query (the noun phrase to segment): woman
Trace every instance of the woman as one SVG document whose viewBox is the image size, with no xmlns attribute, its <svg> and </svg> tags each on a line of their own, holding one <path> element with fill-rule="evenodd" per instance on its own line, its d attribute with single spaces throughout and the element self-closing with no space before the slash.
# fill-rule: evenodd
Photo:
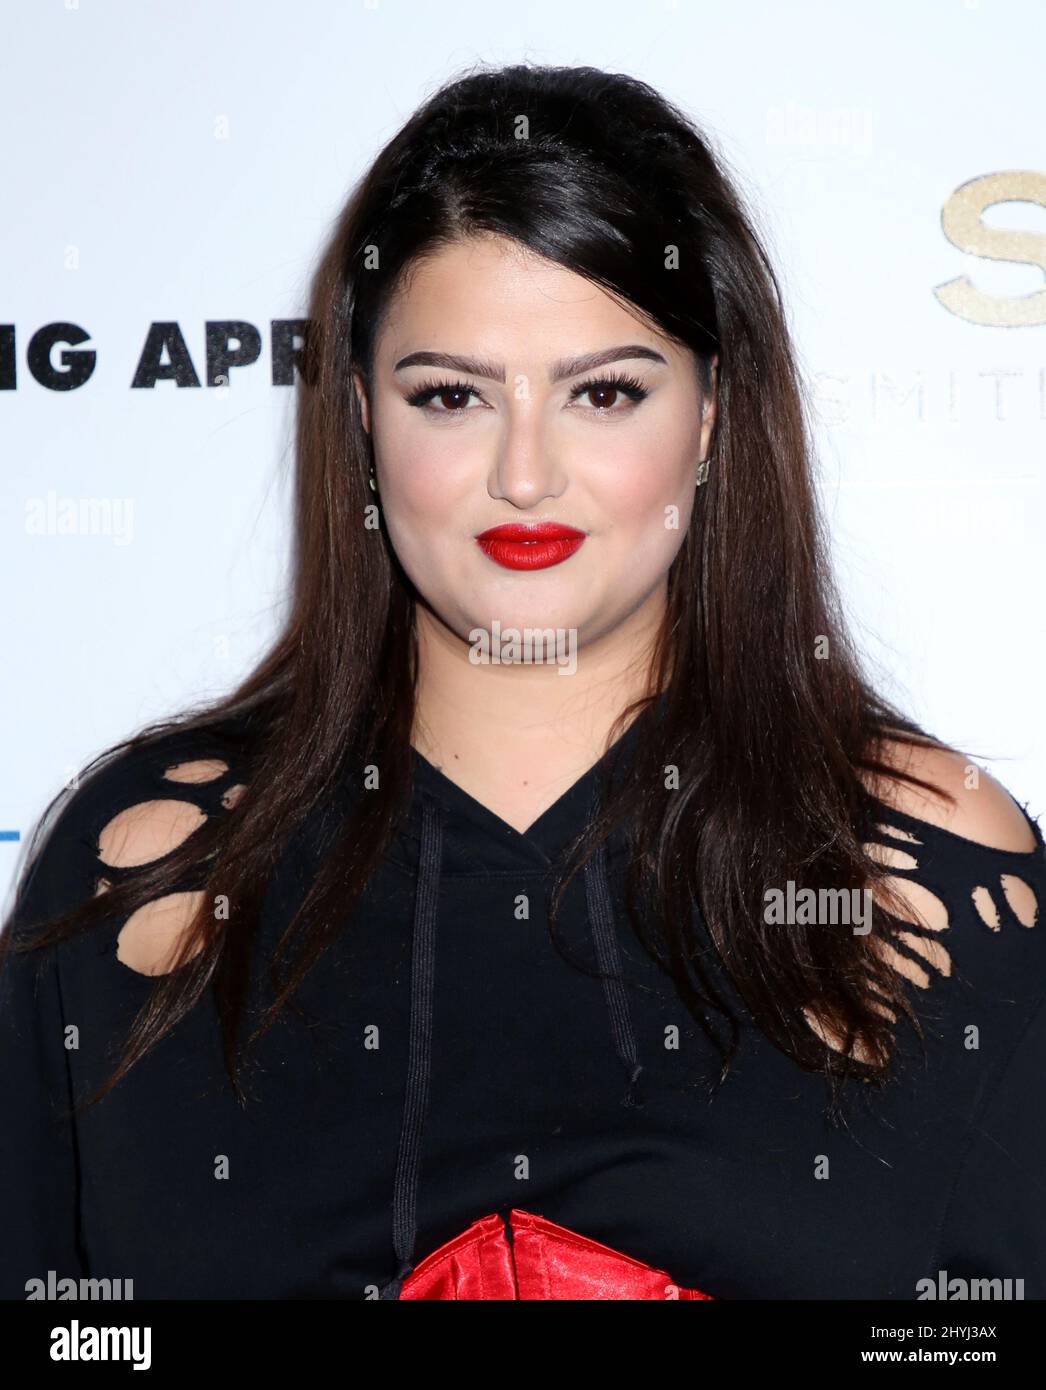
<svg viewBox="0 0 1046 1390">
<path fill-rule="evenodd" d="M 591 69 L 520 67 L 471 73 L 435 94 L 384 149 L 340 216 L 315 277 L 299 421 L 293 613 L 272 651 L 229 698 L 146 730 L 95 762 L 38 842 L 17 899 L 5 970 L 2 1124 L 14 1141 L 2 1172 L 5 1293 L 23 1298 L 48 1277 L 133 1277 L 135 1297 L 556 1298 L 916 1298 L 944 1277 L 1022 1279 L 1025 1297 L 1046 1296 L 1041 1112 L 1025 1103 L 1046 1059 L 1046 939 L 1036 920 L 1046 881 L 1043 834 L 1000 785 L 873 693 L 843 630 L 825 561 L 802 398 L 774 271 L 722 164 L 687 119 L 644 83 Z"/>
</svg>

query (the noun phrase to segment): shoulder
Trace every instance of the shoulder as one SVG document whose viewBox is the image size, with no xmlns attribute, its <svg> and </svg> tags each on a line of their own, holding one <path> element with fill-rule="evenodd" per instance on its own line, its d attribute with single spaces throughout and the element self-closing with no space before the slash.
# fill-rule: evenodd
<svg viewBox="0 0 1046 1390">
<path fill-rule="evenodd" d="M 890 738 L 880 745 L 880 756 L 895 769 L 895 776 L 876 778 L 871 790 L 887 805 L 908 816 L 991 849 L 1013 852 L 1033 851 L 1041 844 L 1032 822 L 1001 783 L 967 755 L 943 744 L 930 742 L 913 744 Z M 933 791 L 902 780 L 896 773 L 907 773 L 933 785 Z"/>
<path fill-rule="evenodd" d="M 234 806 L 246 788 L 247 760 L 239 745 L 216 730 L 174 727 L 155 735 L 128 740 L 88 763 L 51 801 L 35 827 L 17 890 L 12 922 L 21 926 L 35 925 L 66 912 L 97 893 L 105 891 L 130 870 L 168 854 L 211 817 Z"/>
<path fill-rule="evenodd" d="M 893 772 L 866 778 L 875 810 L 865 850 L 888 871 L 872 888 L 872 893 L 892 915 L 911 925 L 893 939 L 892 963 L 915 984 L 927 989 L 937 977 L 951 975 L 955 964 L 996 980 L 1006 991 L 1046 990 L 1046 926 L 1041 929 L 1046 901 L 1046 847 L 1039 825 L 1017 803 L 1003 785 L 965 753 L 937 742 L 922 741 L 914 745 L 899 739 L 879 744 L 878 756 Z M 902 780 L 901 771 L 932 785 L 924 787 Z"/>
<path fill-rule="evenodd" d="M 129 744 L 76 781 L 62 816 L 72 835 L 87 839 L 103 864 L 131 868 L 158 857 L 210 815 L 233 806 L 245 790 L 243 761 L 218 734 L 205 729 L 175 728 L 155 738 Z"/>
<path fill-rule="evenodd" d="M 150 746 L 128 750 L 104 770 L 90 799 L 91 840 L 100 864 L 109 869 L 135 868 L 163 857 L 212 817 L 232 808 L 245 792 L 247 772 L 227 748 L 205 734 L 187 737 L 176 734 Z"/>
<path fill-rule="evenodd" d="M 923 1117 L 931 1127 L 939 1116 L 964 1115 L 965 1135 L 938 1233 L 939 1264 L 951 1269 L 956 1252 L 978 1247 L 987 1263 L 981 1268 L 1010 1268 L 1019 1244 L 1016 1233 L 1046 1221 L 1046 1191 L 1039 1176 L 1044 1138 L 1043 1108 L 1035 1103 L 1046 1061 L 1046 847 L 1040 827 L 1000 782 L 962 751 L 932 742 L 913 747 L 899 740 L 879 749 L 884 761 L 936 785 L 934 792 L 888 776 L 872 793 L 882 802 L 876 847 L 889 866 L 888 885 L 898 893 L 904 925 L 891 934 L 883 955 L 933 1005 L 922 1017 L 932 1020 L 935 1066 L 931 1073 L 935 1099 Z M 1043 1288 L 1046 1266 L 1034 1260 L 1018 1267 Z"/>
<path fill-rule="evenodd" d="M 927 998 L 948 982 L 945 999 L 964 1000 L 965 1026 L 993 1009 L 1001 1010 L 990 1039 L 1012 1038 L 1032 1010 L 1040 1008 L 1046 993 L 1046 927 L 1041 905 L 1046 904 L 1046 849 L 1040 829 L 997 780 L 961 751 L 926 739 L 914 745 L 900 738 L 881 741 L 874 753 L 888 771 L 861 774 L 871 798 L 871 816 L 862 828 L 866 853 L 882 868 L 867 886 L 873 899 L 889 914 L 886 934 L 874 946 L 889 966 Z M 841 1044 L 821 1019 L 807 1019 L 834 1048 Z M 923 780 L 927 788 L 904 781 L 901 772 Z"/>
</svg>

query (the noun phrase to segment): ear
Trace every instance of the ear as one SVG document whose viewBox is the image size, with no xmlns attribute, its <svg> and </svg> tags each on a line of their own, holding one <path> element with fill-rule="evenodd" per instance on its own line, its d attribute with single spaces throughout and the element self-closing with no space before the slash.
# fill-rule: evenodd
<svg viewBox="0 0 1046 1390">
<path fill-rule="evenodd" d="M 717 354 L 711 358 L 711 389 L 702 402 L 702 415 L 701 448 L 700 457 L 704 458 L 708 456 L 710 438 L 715 423 L 717 406 L 717 388 L 719 359 Z"/>
<path fill-rule="evenodd" d="M 353 369 L 352 374 L 353 385 L 357 393 L 364 428 L 369 435 L 371 431 L 369 401 L 366 388 L 362 375 L 357 369 Z"/>
</svg>

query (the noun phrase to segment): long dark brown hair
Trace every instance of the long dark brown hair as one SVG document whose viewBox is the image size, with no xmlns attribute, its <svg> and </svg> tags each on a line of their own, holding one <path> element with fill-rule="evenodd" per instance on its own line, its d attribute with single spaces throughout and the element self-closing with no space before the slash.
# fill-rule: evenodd
<svg viewBox="0 0 1046 1390">
<path fill-rule="evenodd" d="M 555 898 L 614 824 L 627 823 L 635 846 L 628 898 L 655 904 L 644 942 L 672 974 L 682 1000 L 720 1051 L 722 1081 L 738 1049 L 738 1019 L 700 959 L 695 901 L 721 962 L 760 1029 L 804 1070 L 824 1072 L 833 1095 L 842 1079 L 889 1080 L 897 1016 L 919 1025 L 901 978 L 877 950 L 889 917 L 878 907 L 868 936 L 817 926 L 770 927 L 764 919 L 765 890 L 786 886 L 858 890 L 876 882 L 889 902 L 884 866 L 861 845 L 869 804 L 867 775 L 896 775 L 881 746 L 887 736 L 917 743 L 927 735 L 871 689 L 844 627 L 814 493 L 808 416 L 775 272 L 723 157 L 682 112 L 644 82 L 591 67 L 474 68 L 434 93 L 380 153 L 337 219 L 313 278 L 297 402 L 294 599 L 283 631 L 253 672 L 228 697 L 149 726 L 100 755 L 85 771 L 93 777 L 119 754 L 187 728 L 238 739 L 251 768 L 248 790 L 226 818 L 210 818 L 172 853 L 18 941 L 19 950 L 49 945 L 171 892 L 190 866 L 207 864 L 202 900 L 171 972 L 158 978 L 114 1070 L 87 1103 L 98 1100 L 213 987 L 221 1022 L 227 1071 L 239 1098 L 248 971 L 265 884 L 290 836 L 348 768 L 380 767 L 380 788 L 360 798 L 332 839 L 307 895 L 269 963 L 274 998 L 246 1045 L 268 1028 L 346 921 L 393 839 L 409 796 L 417 666 L 413 592 L 381 527 L 366 526 L 372 453 L 352 379 L 355 369 L 370 383 L 375 338 L 392 295 L 418 259 L 470 235 L 500 234 L 592 281 L 695 355 L 707 388 L 711 355 L 719 357 L 711 470 L 668 578 L 668 606 L 650 672 L 650 694 L 621 712 L 614 738 L 660 694 L 664 718 L 643 722 L 627 793 L 608 797 Z M 845 1040 L 841 1050 L 826 1046 L 801 1015 L 811 1005 Z M 227 897 L 229 918 L 216 924 L 210 904 Z M 666 768 L 678 768 L 678 786 L 666 791 Z M 860 1038 L 866 1060 L 847 1055 Z"/>
</svg>

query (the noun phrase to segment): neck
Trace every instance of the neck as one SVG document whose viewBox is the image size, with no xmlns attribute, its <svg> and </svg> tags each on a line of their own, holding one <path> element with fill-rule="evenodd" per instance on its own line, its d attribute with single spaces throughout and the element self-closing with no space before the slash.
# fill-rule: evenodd
<svg viewBox="0 0 1046 1390">
<path fill-rule="evenodd" d="M 614 723 L 630 703 L 651 693 L 651 657 L 664 611 L 664 594 L 655 594 L 608 635 L 579 647 L 573 670 L 552 657 L 522 662 L 504 649 L 512 634 L 507 625 L 501 629 L 502 663 L 469 660 L 473 648 L 419 603 L 416 612 L 418 675 L 412 745 L 428 760 L 511 823 L 524 827 L 599 759 L 624 727 Z"/>
</svg>

